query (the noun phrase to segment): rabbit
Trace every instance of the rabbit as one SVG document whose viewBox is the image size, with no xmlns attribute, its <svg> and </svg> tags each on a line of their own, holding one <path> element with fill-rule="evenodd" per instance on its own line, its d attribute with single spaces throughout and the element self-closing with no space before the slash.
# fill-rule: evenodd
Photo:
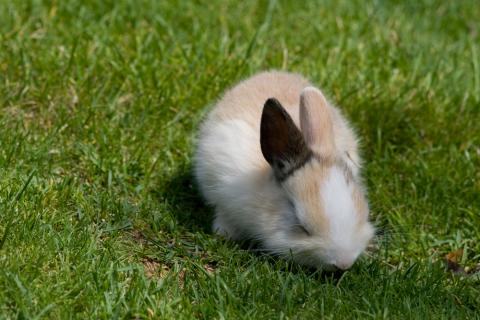
<svg viewBox="0 0 480 320">
<path fill-rule="evenodd" d="M 213 231 L 231 240 L 257 240 L 266 252 L 295 260 L 299 264 L 326 270 L 345 270 L 351 267 L 368 245 L 374 234 L 374 228 L 369 219 L 369 208 L 360 175 L 360 161 L 357 139 L 352 128 L 338 109 L 328 102 L 320 90 L 312 86 L 309 81 L 297 74 L 278 71 L 261 72 L 228 90 L 208 114 L 200 127 L 194 161 L 194 174 L 201 193 L 208 203 L 214 207 L 215 213 Z"/>
</svg>

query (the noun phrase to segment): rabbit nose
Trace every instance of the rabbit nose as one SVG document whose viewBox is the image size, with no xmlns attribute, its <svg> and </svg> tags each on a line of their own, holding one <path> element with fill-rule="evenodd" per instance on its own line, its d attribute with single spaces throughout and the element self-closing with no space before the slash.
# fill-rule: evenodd
<svg viewBox="0 0 480 320">
<path fill-rule="evenodd" d="M 341 270 L 346 270 L 350 268 L 353 264 L 353 261 L 337 261 L 334 266 Z"/>
</svg>

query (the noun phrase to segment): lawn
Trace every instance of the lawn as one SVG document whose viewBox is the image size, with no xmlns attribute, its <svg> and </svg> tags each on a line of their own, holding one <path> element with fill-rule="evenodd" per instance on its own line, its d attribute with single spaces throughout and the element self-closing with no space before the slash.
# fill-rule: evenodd
<svg viewBox="0 0 480 320">
<path fill-rule="evenodd" d="M 454 251 L 460 265 L 474 270 L 480 262 L 480 11 L 479 1 L 157 1 L 153 0 L 81 1 L 0 1 L 0 318 L 105 318 L 307 319 L 338 318 L 480 318 L 480 282 L 478 273 L 451 272 L 445 268 L 444 256 Z M 245 77 L 265 69 L 281 69 L 302 73 L 320 87 L 348 116 L 361 138 L 372 217 L 380 231 L 373 250 L 342 276 L 326 274 L 249 250 L 249 244 L 226 241 L 210 232 L 213 210 L 203 204 L 191 175 L 196 131 L 209 107 L 228 88 Z"/>
</svg>

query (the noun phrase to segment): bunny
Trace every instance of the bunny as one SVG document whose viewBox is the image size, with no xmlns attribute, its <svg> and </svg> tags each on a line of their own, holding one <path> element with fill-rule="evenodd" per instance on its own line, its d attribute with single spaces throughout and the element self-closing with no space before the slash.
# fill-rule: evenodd
<svg viewBox="0 0 480 320">
<path fill-rule="evenodd" d="M 337 108 L 328 103 L 321 91 L 300 75 L 277 71 L 271 71 L 258 74 L 240 83 L 227 92 L 210 112 L 200 128 L 194 166 L 196 180 L 205 199 L 215 208 L 214 231 L 230 239 L 237 240 L 245 239 L 258 240 L 266 252 L 288 258 L 292 257 L 298 263 L 327 270 L 349 269 L 366 248 L 374 234 L 374 228 L 368 218 L 369 210 L 360 175 L 360 161 L 355 134 L 345 118 Z"/>
</svg>

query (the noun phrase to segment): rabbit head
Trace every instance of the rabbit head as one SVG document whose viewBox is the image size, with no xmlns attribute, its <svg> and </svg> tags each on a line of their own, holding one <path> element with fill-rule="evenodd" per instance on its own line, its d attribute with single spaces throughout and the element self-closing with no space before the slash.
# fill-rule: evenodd
<svg viewBox="0 0 480 320">
<path fill-rule="evenodd" d="M 323 95 L 317 88 L 307 87 L 300 94 L 300 129 L 296 125 L 277 99 L 271 98 L 265 102 L 261 120 L 260 135 L 262 155 L 272 168 L 273 178 L 278 185 L 285 199 L 285 222 L 278 230 L 268 247 L 277 254 L 292 256 L 297 262 L 326 269 L 348 269 L 366 248 L 375 231 L 368 219 L 369 210 L 363 187 L 344 151 L 338 150 L 334 133 L 335 124 L 331 109 Z"/>
</svg>

